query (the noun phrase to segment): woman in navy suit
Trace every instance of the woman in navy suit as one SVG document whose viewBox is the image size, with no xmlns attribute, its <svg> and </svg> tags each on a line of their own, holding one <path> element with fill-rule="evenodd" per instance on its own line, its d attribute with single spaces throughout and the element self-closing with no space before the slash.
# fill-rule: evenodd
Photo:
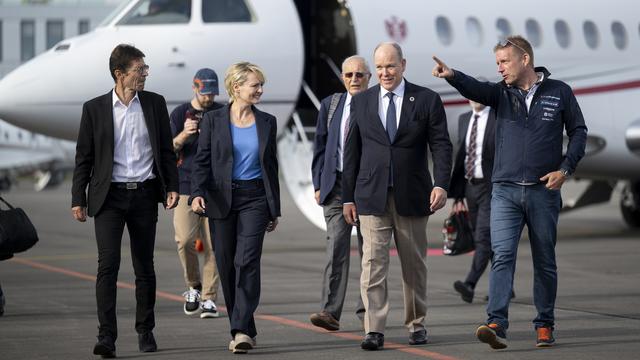
<svg viewBox="0 0 640 360">
<path fill-rule="evenodd" d="M 194 159 L 194 170 L 192 174 L 192 210 L 197 213 L 206 214 L 214 224 L 211 228 L 215 254 L 229 318 L 232 338 L 228 348 L 235 353 L 244 353 L 255 347 L 256 329 L 253 314 L 258 306 L 260 293 L 260 261 L 265 231 L 272 231 L 276 228 L 280 214 L 280 205 L 276 138 L 277 126 L 275 117 L 259 110 L 255 106 L 262 96 L 265 78 L 259 66 L 246 62 L 239 62 L 228 68 L 225 78 L 225 86 L 230 98 L 230 104 L 217 110 L 206 113 L 201 124 L 198 151 Z"/>
</svg>

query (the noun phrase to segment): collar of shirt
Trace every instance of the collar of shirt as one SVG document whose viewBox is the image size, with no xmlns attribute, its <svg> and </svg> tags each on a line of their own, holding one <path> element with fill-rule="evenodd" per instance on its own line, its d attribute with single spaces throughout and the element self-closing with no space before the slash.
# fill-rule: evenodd
<svg viewBox="0 0 640 360">
<path fill-rule="evenodd" d="M 471 111 L 473 112 L 472 116 L 478 115 L 479 117 L 480 118 L 489 114 L 491 108 L 489 106 L 485 106 L 481 111 L 477 112 L 475 110 Z"/>
<path fill-rule="evenodd" d="M 392 92 L 398 97 L 402 98 L 404 96 L 405 88 L 405 82 L 404 77 L 401 82 L 396 88 L 391 91 Z M 381 86 L 380 87 L 380 97 L 381 99 L 385 97 L 388 92 L 391 92 Z"/>
<path fill-rule="evenodd" d="M 128 106 L 126 105 L 121 101 L 116 93 L 115 88 L 112 91 L 112 107 L 121 106 L 128 108 Z M 129 104 L 129 107 L 133 101 L 137 101 L 139 104 L 140 100 L 139 102 L 138 92 L 137 91 Z"/>
</svg>

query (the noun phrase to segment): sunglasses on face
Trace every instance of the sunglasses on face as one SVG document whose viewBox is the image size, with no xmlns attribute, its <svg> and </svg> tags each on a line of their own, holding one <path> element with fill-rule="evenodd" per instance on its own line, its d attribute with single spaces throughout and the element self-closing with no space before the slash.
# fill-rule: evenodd
<svg viewBox="0 0 640 360">
<path fill-rule="evenodd" d="M 368 73 L 356 72 L 349 72 L 342 74 L 347 78 L 351 78 L 355 76 L 356 78 L 360 79 L 364 77 L 366 76 L 364 75 L 368 75 Z"/>
<path fill-rule="evenodd" d="M 504 40 L 499 41 L 498 45 L 503 48 L 509 46 L 507 45 L 511 45 L 517 48 L 523 52 L 524 53 L 528 54 L 528 52 L 523 49 L 523 48 L 507 38 L 503 39 Z"/>
</svg>

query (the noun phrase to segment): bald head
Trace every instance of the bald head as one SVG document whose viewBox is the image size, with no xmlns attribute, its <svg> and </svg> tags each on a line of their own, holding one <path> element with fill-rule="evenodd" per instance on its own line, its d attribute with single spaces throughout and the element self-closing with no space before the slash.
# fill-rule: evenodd
<svg viewBox="0 0 640 360">
<path fill-rule="evenodd" d="M 374 61 L 376 69 L 376 73 L 380 84 L 383 88 L 389 91 L 393 91 L 402 81 L 404 72 L 406 67 L 406 61 L 403 56 L 401 47 L 397 43 L 389 42 L 382 42 L 374 49 Z"/>
<path fill-rule="evenodd" d="M 342 78 L 345 88 L 352 96 L 368 88 L 368 85 L 371 75 L 368 64 L 364 58 L 355 54 L 345 59 L 342 64 Z"/>
</svg>

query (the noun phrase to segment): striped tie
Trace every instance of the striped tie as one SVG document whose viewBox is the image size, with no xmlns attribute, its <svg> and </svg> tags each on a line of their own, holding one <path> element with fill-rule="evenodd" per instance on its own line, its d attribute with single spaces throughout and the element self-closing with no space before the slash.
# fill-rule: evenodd
<svg viewBox="0 0 640 360">
<path fill-rule="evenodd" d="M 477 156 L 476 150 L 477 146 L 478 121 L 479 115 L 475 113 L 473 120 L 469 141 L 469 143 L 466 149 L 465 178 L 469 180 L 473 178 L 475 168 L 475 164 Z"/>
</svg>

